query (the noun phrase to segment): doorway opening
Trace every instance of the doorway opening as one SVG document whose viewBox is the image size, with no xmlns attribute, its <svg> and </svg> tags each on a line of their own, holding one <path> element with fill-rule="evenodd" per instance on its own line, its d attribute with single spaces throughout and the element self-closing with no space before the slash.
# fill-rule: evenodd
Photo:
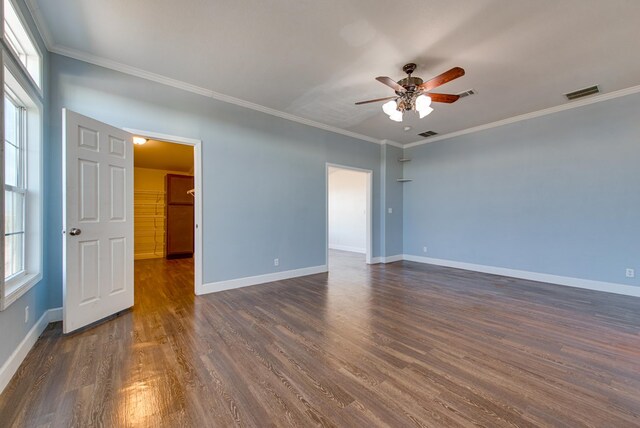
<svg viewBox="0 0 640 428">
<path fill-rule="evenodd" d="M 327 262 L 329 269 L 343 261 L 367 263 L 371 264 L 372 202 L 372 171 L 353 167 L 333 164 L 327 164 Z"/>
<path fill-rule="evenodd" d="M 129 130 L 135 135 L 134 158 L 134 273 L 136 305 L 153 302 L 158 294 L 171 295 L 175 300 L 181 297 L 189 298 L 197 293 L 200 282 L 200 251 L 199 226 L 200 194 L 199 142 L 176 141 L 176 137 L 167 138 L 159 134 Z"/>
</svg>

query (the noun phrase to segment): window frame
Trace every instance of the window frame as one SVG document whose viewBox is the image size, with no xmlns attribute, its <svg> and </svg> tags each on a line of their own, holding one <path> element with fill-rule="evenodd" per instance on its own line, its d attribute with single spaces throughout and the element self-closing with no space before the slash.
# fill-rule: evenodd
<svg viewBox="0 0 640 428">
<path fill-rule="evenodd" d="M 1 233 L 0 238 L 0 257 L 3 261 L 0 266 L 0 311 L 4 310 L 42 280 L 44 260 L 43 254 L 44 246 L 44 207 L 43 146 L 44 108 L 42 100 L 28 75 L 7 49 L 3 49 L 0 58 L 0 74 L 3 83 L 0 87 L 0 93 L 3 98 L 2 118 L 0 125 L 3 141 L 0 159 L 0 178 L 3 190 L 0 194 L 0 211 L 4 214 L 4 165 L 4 103 L 5 85 L 10 89 L 13 96 L 26 109 L 24 126 L 25 134 L 25 143 L 24 152 L 25 160 L 23 181 L 26 189 L 25 208 L 24 272 L 4 281 L 4 221 L 0 222 Z"/>
<path fill-rule="evenodd" d="M 27 67 L 20 59 L 20 55 L 13 47 L 11 43 L 6 40 L 4 28 L 5 13 L 4 8 L 4 0 L 2 0 L 2 5 L 0 5 L 2 12 L 0 17 L 2 21 L 2 29 L 0 33 L 4 49 L 10 53 L 24 76 L 25 76 L 36 91 L 41 100 L 44 95 L 43 91 L 44 77 L 44 55 L 42 50 L 37 41 L 38 39 L 33 33 L 22 11 L 14 0 L 7 0 L 13 8 L 26 34 L 36 51 L 38 58 L 38 81 L 32 76 Z"/>
</svg>

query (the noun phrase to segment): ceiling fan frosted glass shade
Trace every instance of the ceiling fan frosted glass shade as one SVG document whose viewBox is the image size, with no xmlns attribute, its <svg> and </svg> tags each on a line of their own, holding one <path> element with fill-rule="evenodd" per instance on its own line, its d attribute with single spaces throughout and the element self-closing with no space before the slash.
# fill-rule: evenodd
<svg viewBox="0 0 640 428">
<path fill-rule="evenodd" d="M 419 110 L 426 108 L 430 106 L 432 101 L 430 97 L 425 95 L 421 95 L 416 98 L 415 103 L 416 109 Z"/>
<path fill-rule="evenodd" d="M 428 106 L 417 110 L 420 118 L 423 118 L 429 114 L 433 111 L 433 108 L 432 108 Z"/>
<path fill-rule="evenodd" d="M 419 114 L 419 117 L 422 118 L 429 114 L 434 110 L 430 106 L 432 101 L 430 97 L 425 95 L 421 95 L 416 98 L 415 103 L 416 110 Z"/>
<path fill-rule="evenodd" d="M 383 104 L 382 108 L 385 113 L 390 116 L 396 112 L 397 112 L 397 104 L 395 100 L 391 100 L 384 104 Z"/>
<path fill-rule="evenodd" d="M 403 115 L 402 112 L 396 110 L 396 111 L 389 115 L 389 118 L 394 121 L 398 122 L 402 122 Z"/>
<path fill-rule="evenodd" d="M 416 98 L 415 103 L 416 110 L 419 114 L 419 118 L 423 118 L 432 112 L 434 110 L 430 106 L 432 101 L 430 97 L 425 95 L 421 95 Z"/>
</svg>

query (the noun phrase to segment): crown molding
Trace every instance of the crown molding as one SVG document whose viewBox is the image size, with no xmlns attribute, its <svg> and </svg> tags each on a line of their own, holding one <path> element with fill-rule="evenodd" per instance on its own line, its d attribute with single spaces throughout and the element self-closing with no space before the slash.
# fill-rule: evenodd
<svg viewBox="0 0 640 428">
<path fill-rule="evenodd" d="M 83 52 L 58 45 L 50 45 L 46 42 L 48 50 L 61 55 L 151 81 L 232 104 L 258 111 L 277 117 L 353 138 L 381 145 L 386 144 L 405 149 L 486 130 L 518 122 L 548 115 L 633 94 L 640 92 L 640 85 L 634 86 L 572 102 L 507 118 L 497 121 L 445 134 L 411 143 L 403 144 L 392 140 L 378 139 L 318 122 L 220 93 L 175 79 Z M 37 28 L 40 32 L 40 24 Z"/>
<path fill-rule="evenodd" d="M 44 43 L 47 50 L 51 51 L 51 48 L 54 44 L 52 35 L 49 29 L 37 3 L 37 0 L 26 0 L 25 2 L 28 9 L 36 26 L 36 28 L 40 35 Z"/>
<path fill-rule="evenodd" d="M 406 146 L 401 143 L 392 140 L 384 139 L 382 140 L 380 140 L 380 144 L 385 145 L 389 145 L 400 148 L 404 148 Z"/>
<path fill-rule="evenodd" d="M 54 53 L 113 70 L 144 79 L 214 99 L 264 113 L 284 119 L 361 140 L 377 144 L 382 144 L 381 140 L 361 134 L 342 129 L 271 108 L 227 95 L 148 71 L 73 49 L 54 44 L 48 49 Z"/>
<path fill-rule="evenodd" d="M 568 104 L 564 104 L 520 115 L 489 123 L 445 134 L 411 143 L 404 145 L 404 148 L 409 148 L 431 143 L 460 136 L 523 121 L 585 106 L 633 94 L 640 92 L 640 85 L 639 85 L 575 101 Z"/>
</svg>

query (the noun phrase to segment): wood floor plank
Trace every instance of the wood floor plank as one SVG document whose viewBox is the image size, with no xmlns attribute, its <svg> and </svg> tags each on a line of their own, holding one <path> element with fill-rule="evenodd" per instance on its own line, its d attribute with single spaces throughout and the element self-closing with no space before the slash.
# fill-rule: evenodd
<svg viewBox="0 0 640 428">
<path fill-rule="evenodd" d="M 115 318 L 75 334 L 63 336 L 60 322 L 48 326 L 0 398 L 0 427 L 134 426 L 193 427 L 335 426 L 498 427 L 570 426 L 625 427 L 640 426 L 640 299 L 435 266 L 406 262 L 367 266 L 362 256 L 343 252 L 331 252 L 330 272 L 202 296 L 193 295 L 193 265 L 191 259 L 137 261 L 135 307 Z"/>
</svg>

